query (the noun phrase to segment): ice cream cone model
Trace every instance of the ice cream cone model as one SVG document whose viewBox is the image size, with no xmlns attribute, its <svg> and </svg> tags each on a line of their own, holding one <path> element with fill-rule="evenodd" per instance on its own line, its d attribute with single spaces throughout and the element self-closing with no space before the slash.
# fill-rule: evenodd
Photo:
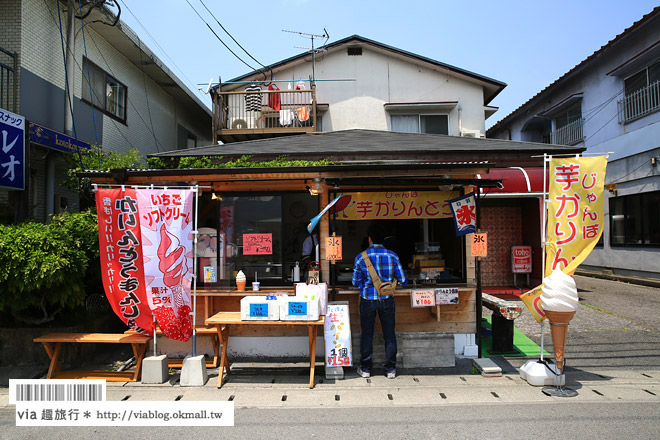
<svg viewBox="0 0 660 440">
<path fill-rule="evenodd" d="M 552 274 L 544 279 L 541 297 L 542 307 L 546 316 L 550 322 L 556 366 L 562 371 L 564 367 L 564 351 L 566 339 L 566 335 L 569 323 L 576 313 L 578 306 L 579 298 L 577 294 L 577 288 L 572 277 L 564 273 L 560 270 L 555 270 Z"/>
<path fill-rule="evenodd" d="M 237 289 L 238 291 L 243 292 L 245 291 L 246 283 L 246 278 L 245 274 L 241 271 L 239 271 L 236 277 L 236 281 Z"/>
<path fill-rule="evenodd" d="M 564 351 L 568 326 L 570 321 L 574 316 L 576 312 L 561 312 L 546 310 L 545 312 L 546 316 L 550 322 L 555 360 L 557 366 L 563 373 L 563 367 Z"/>
</svg>

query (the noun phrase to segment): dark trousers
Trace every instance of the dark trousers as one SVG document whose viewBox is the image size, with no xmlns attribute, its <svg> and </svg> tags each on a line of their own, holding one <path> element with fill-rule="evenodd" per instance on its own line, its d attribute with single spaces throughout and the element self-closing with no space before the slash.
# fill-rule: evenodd
<svg viewBox="0 0 660 440">
<path fill-rule="evenodd" d="M 397 345 L 395 331 L 395 304 L 393 296 L 383 300 L 368 300 L 360 299 L 361 343 L 360 341 L 361 366 L 362 370 L 370 372 L 372 368 L 373 339 L 376 314 L 378 314 L 383 332 L 385 347 L 386 362 L 384 366 L 386 373 L 396 369 L 396 363 Z"/>
</svg>

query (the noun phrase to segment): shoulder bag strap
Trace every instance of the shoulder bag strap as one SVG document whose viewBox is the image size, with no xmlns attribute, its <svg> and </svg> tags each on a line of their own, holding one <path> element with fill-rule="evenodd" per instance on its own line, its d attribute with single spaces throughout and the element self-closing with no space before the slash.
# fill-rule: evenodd
<svg viewBox="0 0 660 440">
<path fill-rule="evenodd" d="M 367 251 L 363 251 L 362 254 L 364 260 L 373 282 L 375 288 L 378 289 L 378 288 L 382 283 L 371 261 L 366 252 Z"/>
</svg>

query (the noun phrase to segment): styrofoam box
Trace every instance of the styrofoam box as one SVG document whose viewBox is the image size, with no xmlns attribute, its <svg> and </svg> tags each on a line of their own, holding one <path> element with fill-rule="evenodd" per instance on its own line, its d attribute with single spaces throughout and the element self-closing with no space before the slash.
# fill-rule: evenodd
<svg viewBox="0 0 660 440">
<path fill-rule="evenodd" d="M 279 319 L 285 321 L 317 321 L 319 318 L 319 299 L 311 300 L 305 299 L 293 296 L 294 297 L 284 297 L 280 299 L 280 315 Z"/>
<path fill-rule="evenodd" d="M 241 320 L 259 320 L 276 321 L 280 319 L 280 303 L 281 299 L 278 297 L 254 296 L 247 296 L 241 299 Z"/>
</svg>

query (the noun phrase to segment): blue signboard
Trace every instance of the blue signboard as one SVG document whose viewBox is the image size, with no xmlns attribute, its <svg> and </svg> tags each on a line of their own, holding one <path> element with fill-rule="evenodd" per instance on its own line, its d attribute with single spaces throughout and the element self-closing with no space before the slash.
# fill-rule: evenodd
<svg viewBox="0 0 660 440">
<path fill-rule="evenodd" d="M 25 118 L 21 116 L 0 108 L 0 187 L 18 190 L 25 190 Z"/>
<path fill-rule="evenodd" d="M 29 136 L 30 142 L 46 147 L 65 152 L 77 152 L 76 145 L 77 145 L 79 149 L 89 150 L 91 147 L 89 143 L 82 141 L 42 126 L 34 123 L 30 123 Z"/>
<path fill-rule="evenodd" d="M 268 304 L 260 303 L 254 303 L 250 304 L 250 317 L 268 317 Z"/>
<path fill-rule="evenodd" d="M 307 303 L 305 302 L 290 302 L 289 305 L 289 313 L 287 314 L 291 315 L 306 316 L 307 314 Z"/>
</svg>

